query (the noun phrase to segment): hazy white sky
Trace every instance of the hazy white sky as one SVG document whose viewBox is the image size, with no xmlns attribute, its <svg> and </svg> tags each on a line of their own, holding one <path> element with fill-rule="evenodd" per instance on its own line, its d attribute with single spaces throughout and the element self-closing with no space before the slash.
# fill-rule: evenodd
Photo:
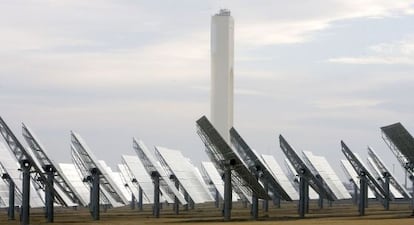
<svg viewBox="0 0 414 225">
<path fill-rule="evenodd" d="M 133 154 L 132 137 L 140 138 L 150 147 L 158 145 L 180 150 L 197 164 L 206 157 L 201 141 L 196 134 L 195 121 L 204 114 L 209 114 L 210 42 L 210 19 L 221 7 L 229 8 L 235 20 L 235 127 L 248 143 L 259 152 L 274 154 L 279 160 L 283 157 L 277 141 L 278 134 L 282 134 L 298 150 L 307 150 L 327 157 L 343 177 L 338 160 L 344 158 L 340 150 L 341 139 L 362 156 L 366 156 L 366 146 L 370 145 L 383 156 L 390 168 L 397 162 L 381 139 L 379 127 L 400 121 L 410 130 L 414 130 L 414 105 L 412 101 L 414 86 L 414 1 L 381 0 L 329 1 L 324 0 L 304 1 L 193 1 L 69 0 L 5 0 L 0 2 L 0 114 L 20 137 L 20 123 L 24 122 L 32 128 L 56 162 L 70 162 L 70 129 L 78 132 L 98 157 L 113 166 L 121 160 L 121 154 Z"/>
</svg>

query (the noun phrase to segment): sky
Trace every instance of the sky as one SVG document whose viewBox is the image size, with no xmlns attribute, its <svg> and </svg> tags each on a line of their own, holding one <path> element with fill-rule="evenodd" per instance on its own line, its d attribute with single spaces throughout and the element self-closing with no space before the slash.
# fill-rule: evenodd
<svg viewBox="0 0 414 225">
<path fill-rule="evenodd" d="M 135 154 L 132 148 L 132 136 L 141 139 L 152 149 L 154 145 L 180 150 L 197 165 L 207 159 L 201 140 L 197 135 L 195 121 L 203 115 L 209 116 L 210 60 L 210 19 L 220 8 L 229 8 L 235 21 L 235 79 L 234 126 L 250 146 L 260 153 L 274 155 L 280 163 L 284 156 L 279 147 L 278 135 L 282 134 L 298 152 L 306 150 L 326 157 L 340 176 L 344 177 L 338 161 L 344 158 L 340 148 L 340 140 L 344 140 L 352 150 L 363 157 L 367 155 L 367 145 L 371 146 L 380 154 L 387 165 L 401 179 L 402 173 L 399 165 L 381 137 L 380 127 L 400 121 L 410 131 L 414 131 L 414 105 L 412 101 L 414 86 L 414 1 L 364 0 L 335 1 L 317 0 L 310 1 L 232 0 L 228 1 L 188 0 L 176 1 L 88 0 L 2 0 L 0 6 L 0 114 L 21 140 L 21 121 L 32 129 L 55 162 L 70 162 L 70 130 L 79 133 L 97 157 L 105 161 L 112 167 L 121 162 L 121 154 Z"/>
</svg>

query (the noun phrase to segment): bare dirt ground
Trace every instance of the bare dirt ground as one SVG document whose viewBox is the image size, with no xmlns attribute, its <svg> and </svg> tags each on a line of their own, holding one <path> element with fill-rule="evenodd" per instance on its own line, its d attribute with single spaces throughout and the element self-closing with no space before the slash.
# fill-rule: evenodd
<svg viewBox="0 0 414 225">
<path fill-rule="evenodd" d="M 251 224 L 266 225 L 270 224 L 291 225 L 313 224 L 324 225 L 332 224 L 339 225 L 343 224 L 362 225 L 414 225 L 414 217 L 411 216 L 412 211 L 408 203 L 393 203 L 389 211 L 384 211 L 382 207 L 377 203 L 372 203 L 366 211 L 366 216 L 362 217 L 358 216 L 357 207 L 349 203 L 336 203 L 331 207 L 327 206 L 323 209 L 318 209 L 314 202 L 311 204 L 309 213 L 304 220 L 298 217 L 296 205 L 292 203 L 284 203 L 281 208 L 269 207 L 269 212 L 266 213 L 261 210 L 259 220 L 255 221 L 250 219 L 250 215 L 249 208 L 245 208 L 240 204 L 234 204 L 232 212 L 232 221 L 228 222 L 223 222 L 221 210 L 214 207 L 213 204 L 207 204 L 197 205 L 195 209 L 191 209 L 188 211 L 180 211 L 180 215 L 174 215 L 172 205 L 164 205 L 160 218 L 153 218 L 151 210 L 151 206 L 146 206 L 143 211 L 133 210 L 129 207 L 110 209 L 106 212 L 101 212 L 101 219 L 98 221 L 93 221 L 89 213 L 88 209 L 83 208 L 79 209 L 55 208 L 55 224 L 74 225 L 127 225 L 156 224 L 168 224 L 172 225 L 177 224 L 195 225 L 212 224 L 226 224 L 230 225 L 241 224 Z M 42 209 L 31 209 L 30 224 L 34 225 L 47 224 Z M 7 210 L 2 210 L 0 216 L 0 225 L 16 225 L 20 224 L 17 212 L 15 221 L 7 221 Z"/>
</svg>

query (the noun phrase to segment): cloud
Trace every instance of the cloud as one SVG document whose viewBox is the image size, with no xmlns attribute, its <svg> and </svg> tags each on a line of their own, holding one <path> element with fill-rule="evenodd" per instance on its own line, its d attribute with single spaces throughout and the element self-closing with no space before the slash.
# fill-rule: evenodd
<svg viewBox="0 0 414 225">
<path fill-rule="evenodd" d="M 320 109 L 339 109 L 337 110 L 349 108 L 354 109 L 358 107 L 359 108 L 365 108 L 374 107 L 382 103 L 382 102 L 378 100 L 366 99 L 357 98 L 355 99 L 334 98 L 326 98 L 322 99 L 319 99 L 311 104 Z"/>
<path fill-rule="evenodd" d="M 219 8 L 214 1 L 204 3 L 195 10 L 186 11 L 186 7 L 169 8 L 170 3 L 160 8 L 154 3 L 133 4 L 132 2 L 100 1 L 85 3 L 81 1 L 32 1 L 25 6 L 10 0 L 0 12 L 4 17 L 8 17 L 7 23 L 1 22 L 3 28 L 0 32 L 0 55 L 4 62 L 0 72 L 0 76 L 7 77 L 7 81 L 39 87 L 51 86 L 64 88 L 107 87 L 135 87 L 149 85 L 160 85 L 173 82 L 198 82 L 207 80 L 209 72 L 209 17 Z M 236 44 L 245 49 L 254 49 L 268 45 L 302 43 L 311 40 L 316 32 L 329 28 L 336 21 L 347 19 L 365 17 L 383 17 L 407 14 L 412 7 L 412 3 L 405 1 L 339 1 L 303 3 L 291 2 L 282 4 L 264 1 L 251 5 L 249 1 L 229 1 L 228 5 L 235 17 L 236 23 Z M 243 62 L 266 60 L 241 54 L 236 61 Z M 332 59 L 332 62 L 348 62 L 354 60 L 348 58 Z M 11 12 L 19 10 L 27 16 L 19 17 Z M 406 59 L 402 58 L 394 61 L 412 63 Z M 238 70 L 239 75 L 245 74 L 249 71 Z"/>
<path fill-rule="evenodd" d="M 410 37 L 400 41 L 388 43 L 383 43 L 376 45 L 370 47 L 370 50 L 377 53 L 386 54 L 394 54 L 409 55 L 413 55 L 414 53 L 414 35 Z"/>
<path fill-rule="evenodd" d="M 414 65 L 414 58 L 404 57 L 380 56 L 363 56 L 361 57 L 343 57 L 328 59 L 327 61 L 332 63 L 353 64 L 367 65 L 372 64 L 395 65 L 393 64 L 406 65 Z"/>
<path fill-rule="evenodd" d="M 170 14 L 154 13 L 155 4 L 149 3 L 139 4 L 127 1 L 90 1 L 86 3 L 82 1 L 31 1 L 24 4 L 14 1 L 6 1 L 0 10 L 0 24 L 3 28 L 0 32 L 0 57 L 4 60 L 0 72 L 3 84 L 10 85 L 17 84 L 32 88 L 58 87 L 67 89 L 103 87 L 117 88 L 122 87 L 126 88 L 150 85 L 162 85 L 173 82 L 192 82 L 196 80 L 203 80 L 209 68 L 209 34 L 208 29 L 204 29 L 200 32 L 178 22 L 183 17 L 172 15 L 186 9 L 179 7 L 175 10 L 171 10 Z M 157 9 L 163 11 L 168 9 L 161 7 Z"/>
<path fill-rule="evenodd" d="M 243 13 L 246 14 L 250 13 L 256 17 L 243 15 L 236 25 L 236 29 L 237 42 L 246 47 L 256 47 L 269 45 L 303 43 L 311 40 L 316 32 L 324 30 L 332 26 L 335 22 L 358 18 L 382 18 L 413 14 L 414 8 L 414 2 L 406 1 L 386 1 L 370 0 L 360 1 L 323 1 L 302 2 L 290 1 L 284 4 L 282 8 L 278 2 L 266 4 L 257 3 L 250 7 L 246 7 L 249 11 Z M 235 13 L 240 13 L 236 6 Z M 249 20 L 245 21 L 244 17 Z"/>
<path fill-rule="evenodd" d="M 16 82 L 29 83 L 32 87 L 35 83 L 37 87 L 54 86 L 69 88 L 80 87 L 126 87 L 152 85 L 162 85 L 173 82 L 191 82 L 197 80 L 204 80 L 208 73 L 209 63 L 208 39 L 197 36 L 192 33 L 189 37 L 153 45 L 125 50 L 102 52 L 62 52 L 26 51 L 25 54 L 1 54 L 5 64 L 0 70 L 0 74 L 19 74 L 15 77 L 10 76 L 10 80 L 19 80 Z M 197 44 L 201 47 L 195 48 L 191 45 L 186 45 L 190 42 Z"/>
<path fill-rule="evenodd" d="M 368 47 L 368 55 L 364 56 L 348 57 L 341 57 L 328 59 L 327 61 L 332 63 L 353 64 L 357 64 L 366 65 L 373 64 L 396 65 L 414 65 L 414 35 L 406 38 L 402 40 L 388 43 L 382 43 Z"/>
<path fill-rule="evenodd" d="M 255 47 L 266 45 L 281 44 L 290 44 L 303 42 L 308 41 L 311 37 L 311 33 L 315 31 L 321 30 L 327 28 L 330 24 L 326 21 L 311 21 L 294 21 L 282 22 L 278 21 L 274 22 L 259 21 L 254 23 L 240 25 L 236 30 L 237 42 L 250 48 Z"/>
</svg>

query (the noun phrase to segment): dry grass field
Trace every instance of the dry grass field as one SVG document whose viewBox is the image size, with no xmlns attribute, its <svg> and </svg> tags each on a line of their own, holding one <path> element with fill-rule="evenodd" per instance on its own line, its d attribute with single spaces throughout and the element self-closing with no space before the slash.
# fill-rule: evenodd
<svg viewBox="0 0 414 225">
<path fill-rule="evenodd" d="M 256 221 L 250 219 L 249 208 L 245 208 L 240 204 L 234 204 L 232 212 L 232 221 L 228 222 L 223 222 L 220 210 L 216 208 L 211 204 L 196 205 L 196 208 L 188 211 L 180 211 L 180 215 L 173 215 L 172 205 L 163 207 L 160 218 L 153 218 L 150 206 L 148 206 L 141 212 L 133 210 L 128 207 L 110 209 L 106 212 L 101 212 L 101 220 L 97 221 L 93 221 L 89 213 L 88 209 L 68 209 L 56 208 L 55 213 L 55 224 L 74 225 L 130 225 L 153 224 L 168 224 L 172 225 L 177 224 L 195 225 L 212 224 L 256 224 L 265 225 L 269 224 L 292 225 L 313 224 L 324 225 L 333 224 L 338 225 L 342 224 L 363 225 L 368 225 L 372 224 L 377 225 L 414 225 L 414 217 L 411 217 L 411 210 L 409 204 L 397 203 L 392 204 L 390 211 L 384 211 L 378 203 L 372 203 L 366 211 L 366 216 L 359 217 L 357 211 L 357 207 L 348 203 L 337 203 L 330 207 L 326 207 L 323 209 L 318 209 L 314 203 L 310 206 L 310 210 L 305 219 L 298 219 L 296 204 L 290 203 L 284 203 L 281 208 L 277 208 L 270 206 L 268 213 L 260 212 L 260 219 Z M 47 224 L 41 209 L 32 209 L 30 224 L 34 225 Z M 4 209 L 0 216 L 0 225 L 16 225 L 20 224 L 19 220 L 11 221 L 7 221 L 7 214 Z"/>
</svg>

